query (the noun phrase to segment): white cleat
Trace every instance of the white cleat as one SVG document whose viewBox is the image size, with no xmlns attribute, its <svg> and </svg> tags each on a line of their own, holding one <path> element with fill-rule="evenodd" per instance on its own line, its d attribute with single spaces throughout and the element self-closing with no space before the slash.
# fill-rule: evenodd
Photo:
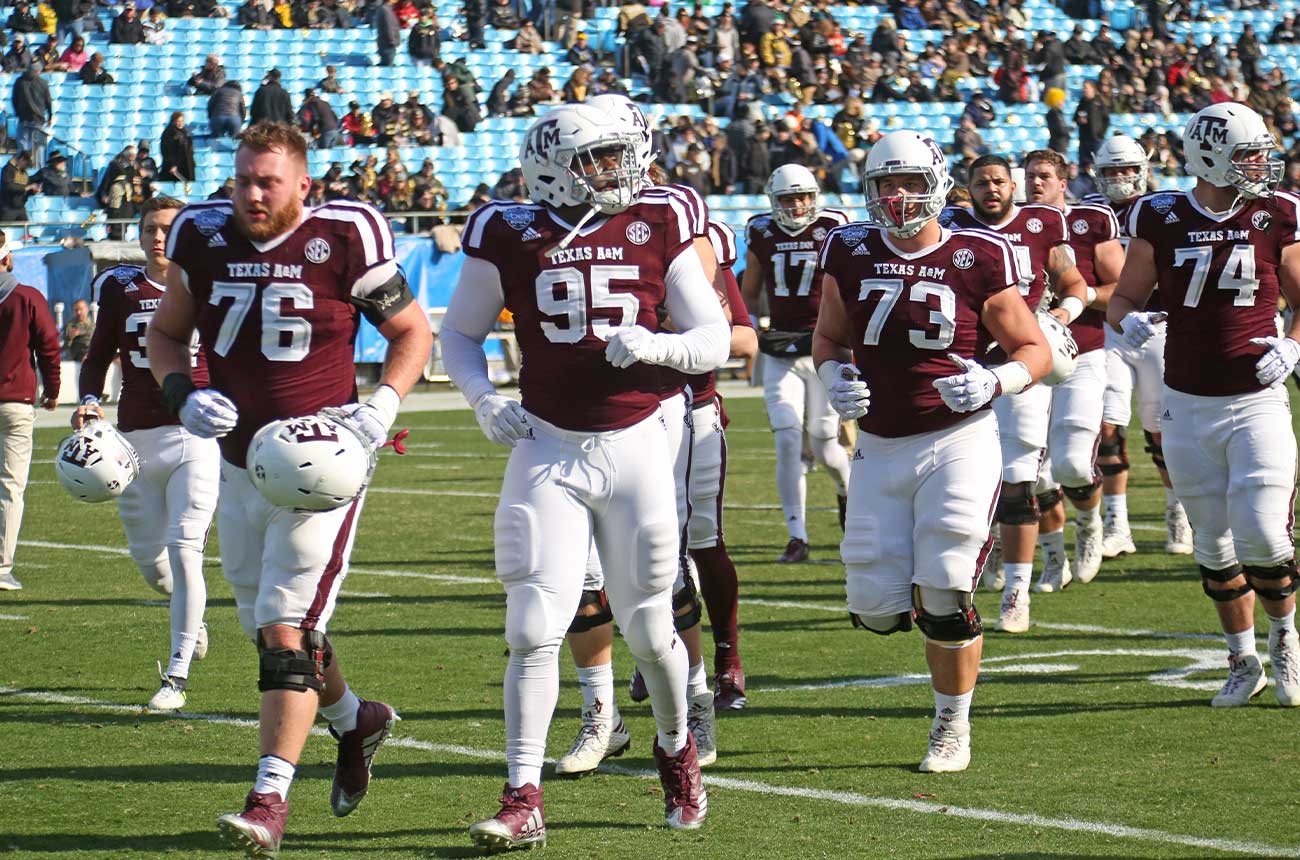
<svg viewBox="0 0 1300 860">
<path fill-rule="evenodd" d="M 993 533 L 993 543 L 984 565 L 981 581 L 985 590 L 996 592 L 1002 591 L 1005 585 L 1005 570 L 1003 566 L 1003 561 L 1000 532 L 995 522 Z"/>
<path fill-rule="evenodd" d="M 1028 590 L 1017 590 L 1008 595 L 1004 595 L 998 620 L 994 629 L 999 632 L 1016 634 L 1028 632 L 1030 625 L 1030 615 L 1029 611 L 1030 599 Z"/>
<path fill-rule="evenodd" d="M 1284 637 L 1271 632 L 1269 639 L 1269 651 L 1276 697 L 1282 707 L 1300 707 L 1300 637 L 1295 630 L 1289 630 Z"/>
<path fill-rule="evenodd" d="M 147 707 L 150 711 L 167 712 L 180 710 L 187 702 L 186 679 L 180 678 L 174 678 L 165 674 L 159 662 L 158 667 L 161 680 L 161 687 L 148 702 Z"/>
<path fill-rule="evenodd" d="M 1192 531 L 1182 504 L 1175 501 L 1175 504 L 1166 508 L 1166 523 L 1167 531 L 1166 552 L 1175 555 L 1188 555 L 1193 554 Z"/>
<path fill-rule="evenodd" d="M 1037 583 L 1032 586 L 1033 591 L 1041 593 L 1050 593 L 1063 591 L 1073 580 L 1069 559 L 1052 551 L 1045 554 L 1043 571 Z"/>
<path fill-rule="evenodd" d="M 714 703 L 712 691 L 690 698 L 688 705 L 687 725 L 696 743 L 699 766 L 704 768 L 717 760 L 717 739 Z"/>
<path fill-rule="evenodd" d="M 1092 581 L 1098 573 L 1103 559 L 1103 531 L 1102 524 L 1097 522 L 1086 524 L 1076 521 L 1075 552 L 1075 576 L 1080 583 L 1086 584 Z"/>
<path fill-rule="evenodd" d="M 1256 654 L 1233 655 L 1229 654 L 1229 676 L 1220 691 L 1211 701 L 1213 707 L 1240 707 L 1245 705 L 1253 698 L 1259 695 L 1267 685 L 1267 679 L 1264 673 L 1262 663 Z"/>
<path fill-rule="evenodd" d="M 569 753 L 557 761 L 555 769 L 557 775 L 570 776 L 581 776 L 595 771 L 604 759 L 620 756 L 630 746 L 630 734 L 620 716 L 614 722 L 593 720 L 589 711 L 583 713 L 583 723 Z"/>
<path fill-rule="evenodd" d="M 936 716 L 933 722 L 929 737 L 929 748 L 927 754 L 920 764 L 919 771 L 925 773 L 963 772 L 968 766 L 970 761 L 970 722 L 955 722 Z"/>
<path fill-rule="evenodd" d="M 1122 521 L 1116 516 L 1113 510 L 1107 509 L 1103 525 L 1102 550 L 1103 559 L 1110 559 L 1126 554 L 1136 553 L 1136 548 L 1132 539 L 1131 530 L 1126 518 Z"/>
<path fill-rule="evenodd" d="M 201 660 L 205 658 L 208 652 L 209 642 L 208 628 L 206 623 L 201 623 L 197 636 L 195 647 L 193 653 L 193 659 L 197 660 Z"/>
</svg>

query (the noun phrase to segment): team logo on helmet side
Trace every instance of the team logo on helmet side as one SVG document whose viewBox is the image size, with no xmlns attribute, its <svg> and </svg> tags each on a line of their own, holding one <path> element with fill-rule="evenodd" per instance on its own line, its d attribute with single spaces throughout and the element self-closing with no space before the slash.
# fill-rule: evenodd
<svg viewBox="0 0 1300 860">
<path fill-rule="evenodd" d="M 1042 221 L 1035 217 L 1027 220 L 1026 227 L 1029 232 L 1037 234 L 1042 232 L 1044 226 Z"/>
<path fill-rule="evenodd" d="M 1072 223 L 1071 228 L 1076 235 L 1083 235 L 1087 233 L 1089 228 L 1087 221 L 1083 219 L 1077 219 Z"/>
<path fill-rule="evenodd" d="M 1254 227 L 1261 230 L 1265 230 L 1269 227 L 1271 220 L 1269 213 L 1262 211 L 1258 211 L 1252 215 L 1252 223 Z"/>
<path fill-rule="evenodd" d="M 281 432 L 281 438 L 302 443 L 317 441 L 337 442 L 339 437 L 334 424 L 312 416 L 296 419 L 286 425 Z"/>
<path fill-rule="evenodd" d="M 205 237 L 213 237 L 227 221 L 230 213 L 225 209 L 217 207 L 200 209 L 195 215 L 193 220 L 197 230 Z"/>
<path fill-rule="evenodd" d="M 651 239 L 651 229 L 644 221 L 636 221 L 629 225 L 626 229 L 625 233 L 628 240 L 636 245 L 644 245 Z"/>
<path fill-rule="evenodd" d="M 528 138 L 524 153 L 525 157 L 531 157 L 535 156 L 543 160 L 548 159 L 551 150 L 559 144 L 560 140 L 559 119 L 550 119 L 539 124 Z"/>
<path fill-rule="evenodd" d="M 304 255 L 307 260 L 314 264 L 319 264 L 323 263 L 329 259 L 331 254 L 331 249 L 329 244 L 324 238 L 316 237 L 308 241 L 304 248 Z"/>
<path fill-rule="evenodd" d="M 1172 208 L 1176 198 L 1171 194 L 1158 194 L 1151 198 L 1149 204 L 1152 209 L 1160 214 L 1167 214 Z"/>
<path fill-rule="evenodd" d="M 814 240 L 820 242 L 824 241 L 827 235 L 827 232 L 825 228 L 819 226 L 813 230 L 813 236 Z"/>
<path fill-rule="evenodd" d="M 1204 147 L 1209 148 L 1226 143 L 1228 136 L 1228 122 L 1226 117 L 1207 115 L 1199 118 L 1188 135 L 1189 139 L 1200 142 Z"/>
<path fill-rule="evenodd" d="M 972 268 L 975 262 L 975 255 L 970 249 L 962 248 L 954 252 L 952 259 L 953 265 L 960 269 L 966 270 Z"/>
<path fill-rule="evenodd" d="M 508 226 L 517 231 L 522 231 L 533 223 L 535 215 L 533 210 L 521 207 L 516 207 L 505 210 L 503 217 Z"/>
<path fill-rule="evenodd" d="M 61 455 L 61 460 L 76 466 L 85 467 L 100 459 L 101 454 L 91 440 L 84 436 L 77 436 L 70 440 Z"/>
</svg>

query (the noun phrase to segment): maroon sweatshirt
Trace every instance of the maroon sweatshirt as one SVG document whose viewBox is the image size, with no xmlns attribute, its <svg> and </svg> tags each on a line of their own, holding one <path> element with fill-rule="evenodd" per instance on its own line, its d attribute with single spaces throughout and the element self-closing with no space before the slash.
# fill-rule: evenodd
<svg viewBox="0 0 1300 860">
<path fill-rule="evenodd" d="M 12 274 L 0 272 L 0 402 L 35 403 L 37 387 L 33 358 L 40 371 L 46 397 L 57 397 L 60 385 L 60 351 L 58 331 L 45 298 L 34 288 L 16 283 Z"/>
</svg>

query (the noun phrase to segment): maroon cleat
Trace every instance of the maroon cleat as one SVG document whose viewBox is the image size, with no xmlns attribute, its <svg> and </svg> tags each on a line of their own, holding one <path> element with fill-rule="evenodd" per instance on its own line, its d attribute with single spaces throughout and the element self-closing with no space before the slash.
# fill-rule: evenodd
<svg viewBox="0 0 1300 860">
<path fill-rule="evenodd" d="M 546 843 L 546 831 L 541 787 L 529 783 L 517 788 L 506 785 L 501 800 L 501 808 L 494 817 L 472 824 L 469 830 L 471 838 L 476 846 L 485 853 L 497 853 L 514 849 L 544 847 Z"/>
<path fill-rule="evenodd" d="M 747 702 L 744 686 L 744 673 L 739 664 L 715 675 L 714 707 L 716 712 L 728 710 L 739 710 L 744 708 Z"/>
<path fill-rule="evenodd" d="M 389 735 L 394 724 L 399 718 L 393 709 L 385 703 L 362 700 L 358 713 L 355 727 L 341 736 L 330 730 L 338 741 L 337 759 L 330 799 L 333 814 L 337 817 L 347 816 L 358 806 L 367 793 L 371 775 L 371 767 L 374 755 Z"/>
<path fill-rule="evenodd" d="M 644 678 L 638 669 L 635 669 L 629 683 L 629 695 L 632 701 L 638 703 L 646 700 L 649 696 L 648 689 L 646 686 Z"/>
<path fill-rule="evenodd" d="M 838 521 L 842 532 L 845 531 L 846 524 L 847 504 L 848 500 L 847 496 L 837 496 L 838 516 Z"/>
<path fill-rule="evenodd" d="M 696 744 L 693 736 L 688 733 L 687 744 L 676 756 L 670 756 L 661 749 L 656 738 L 653 749 L 664 794 L 666 824 L 670 829 L 685 830 L 699 829 L 707 813 L 707 794 L 703 787 Z"/>
<path fill-rule="evenodd" d="M 251 792 L 247 795 L 245 809 L 242 813 L 222 815 L 217 821 L 218 832 L 230 843 L 244 852 L 246 857 L 258 860 L 270 860 L 278 856 L 281 841 L 289 810 L 288 804 L 276 793 L 264 793 Z"/>
<path fill-rule="evenodd" d="M 784 552 L 778 559 L 778 563 L 801 563 L 807 561 L 809 554 L 809 547 L 806 541 L 796 538 L 791 538 Z"/>
</svg>

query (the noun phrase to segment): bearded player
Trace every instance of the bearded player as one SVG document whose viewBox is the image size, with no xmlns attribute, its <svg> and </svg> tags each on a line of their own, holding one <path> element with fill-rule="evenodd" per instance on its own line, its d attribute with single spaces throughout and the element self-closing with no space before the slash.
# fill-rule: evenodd
<svg viewBox="0 0 1300 860">
<path fill-rule="evenodd" d="M 285 510 L 271 506 L 252 485 L 245 467 L 248 443 L 256 431 L 269 422 L 339 407 L 374 450 L 384 444 L 403 395 L 420 376 L 433 344 L 429 326 L 395 261 L 393 238 L 384 217 L 366 204 L 335 202 L 310 210 L 302 205 L 310 186 L 304 137 L 288 125 L 260 122 L 240 135 L 233 200 L 190 204 L 175 218 L 168 241 L 168 288 L 147 333 L 151 368 L 169 408 L 194 435 L 219 439 L 222 458 L 218 518 L 223 570 L 233 589 L 241 626 L 258 648 L 261 746 L 257 776 L 243 812 L 218 818 L 219 831 L 253 858 L 277 854 L 288 814 L 288 791 L 318 708 L 339 743 L 330 804 L 336 817 L 350 814 L 368 791 L 371 759 L 397 717 L 389 705 L 359 699 L 345 683 L 339 659 L 326 632 L 344 578 L 364 495 L 332 511 Z M 365 404 L 357 404 L 353 358 L 356 333 L 363 314 L 389 342 L 379 389 Z M 208 359 L 211 388 L 197 389 L 190 373 L 189 344 L 196 327 Z"/>
<path fill-rule="evenodd" d="M 152 374 L 144 334 L 167 288 L 169 266 L 166 251 L 167 233 L 183 203 L 171 197 L 153 197 L 142 205 L 139 243 L 146 256 L 146 266 L 119 265 L 100 273 L 91 286 L 99 310 L 89 350 L 82 364 L 79 381 L 81 404 L 71 419 L 74 430 L 90 420 L 105 417 L 99 401 L 111 362 L 120 355 L 123 376 L 117 426 L 140 457 L 140 476 L 129 484 L 119 499 L 119 511 L 131 556 L 149 586 L 170 597 L 171 656 L 165 669 L 160 669 L 162 684 L 147 705 L 153 711 L 177 711 L 186 704 L 191 660 L 205 657 L 208 643 L 203 617 L 206 605 L 206 587 L 202 567 L 207 533 L 217 504 L 220 458 L 217 442 L 193 434 L 167 409 L 160 389 Z M 192 375 L 196 385 L 207 385 L 206 363 L 201 352 L 196 352 Z"/>
<path fill-rule="evenodd" d="M 1300 299 L 1300 197 L 1277 191 L 1283 164 L 1274 158 L 1277 143 L 1260 116 L 1244 104 L 1224 103 L 1202 109 L 1190 119 L 1183 134 L 1187 172 L 1197 180 L 1192 192 L 1161 192 L 1141 197 L 1129 210 L 1129 255 L 1107 318 L 1132 350 L 1155 338 L 1160 321 L 1167 319 L 1161 425 L 1164 454 L 1172 483 L 1192 525 L 1194 554 L 1206 593 L 1214 603 L 1228 648 L 1229 676 L 1211 704 L 1218 707 L 1240 707 L 1262 691 L 1268 682 L 1256 650 L 1254 612 L 1257 598 L 1268 616 L 1268 642 L 1277 699 L 1283 707 L 1300 706 L 1300 646 L 1294 622 L 1297 574 L 1292 532 L 1297 452 L 1285 382 L 1300 360 L 1300 321 L 1294 320 L 1285 337 L 1279 337 L 1274 317 L 1280 293 L 1294 307 Z M 1159 287 L 1165 311 L 1145 311 L 1152 290 Z"/>
<path fill-rule="evenodd" d="M 871 148 L 863 171 L 869 224 L 851 224 L 832 231 L 823 248 L 824 292 L 814 342 L 814 360 L 836 412 L 859 423 L 842 554 L 846 566 L 848 603 L 853 625 L 881 635 L 921 627 L 937 705 L 921 772 L 964 771 L 970 760 L 970 704 L 982 652 L 982 625 L 972 596 L 991 545 L 990 528 L 1001 482 L 997 419 L 987 407 L 996 397 L 1015 395 L 1043 377 L 1052 364 L 1044 334 L 1018 290 L 1021 278 L 1010 242 L 983 230 L 949 231 L 936 220 L 951 186 L 943 153 L 933 141 L 909 130 L 888 133 Z M 993 370 L 980 363 L 989 340 L 995 340 L 1008 358 Z"/>
<path fill-rule="evenodd" d="M 842 522 L 849 471 L 848 457 L 838 442 L 839 419 L 826 401 L 811 360 L 811 345 L 822 292 L 821 273 L 816 266 L 818 254 L 830 230 L 850 220 L 843 211 L 821 208 L 819 187 L 813 174 L 802 165 L 790 164 L 776 168 L 765 186 L 772 213 L 753 216 L 746 227 L 747 255 L 741 285 L 745 306 L 756 315 L 765 296 L 770 320 L 769 329 L 759 334 L 759 348 L 763 353 L 764 397 L 776 447 L 777 486 L 789 536 L 788 545 L 778 561 L 791 564 L 807 560 L 809 551 L 805 504 L 806 486 L 803 447 L 804 430 L 815 461 L 824 465 L 835 484 Z"/>
<path fill-rule="evenodd" d="M 510 652 L 505 681 L 507 782 L 497 814 L 470 827 L 473 842 L 489 852 L 545 844 L 546 832 L 540 782 L 546 738 L 559 690 L 558 650 L 581 601 L 589 545 L 595 539 L 609 605 L 649 690 L 657 730 L 653 748 L 664 794 L 666 823 L 673 829 L 699 828 L 707 812 L 695 742 L 687 726 L 687 655 L 674 627 L 672 601 L 680 542 L 672 457 L 661 405 L 660 366 L 691 373 L 709 371 L 725 362 L 731 330 L 699 258 L 688 213 L 666 195 L 641 194 L 647 169 L 640 131 L 610 112 L 569 104 L 535 120 L 521 148 L 521 164 L 533 204 L 489 204 L 472 215 L 465 232 L 466 262 L 441 329 L 448 372 L 474 408 L 486 436 L 511 448 L 495 523 L 497 573 L 506 591 L 505 633 Z M 511 309 L 526 369 L 521 377 L 522 404 L 496 393 L 489 379 L 482 344 L 502 308 Z M 659 309 L 672 319 L 675 332 L 660 331 Z"/>
</svg>

